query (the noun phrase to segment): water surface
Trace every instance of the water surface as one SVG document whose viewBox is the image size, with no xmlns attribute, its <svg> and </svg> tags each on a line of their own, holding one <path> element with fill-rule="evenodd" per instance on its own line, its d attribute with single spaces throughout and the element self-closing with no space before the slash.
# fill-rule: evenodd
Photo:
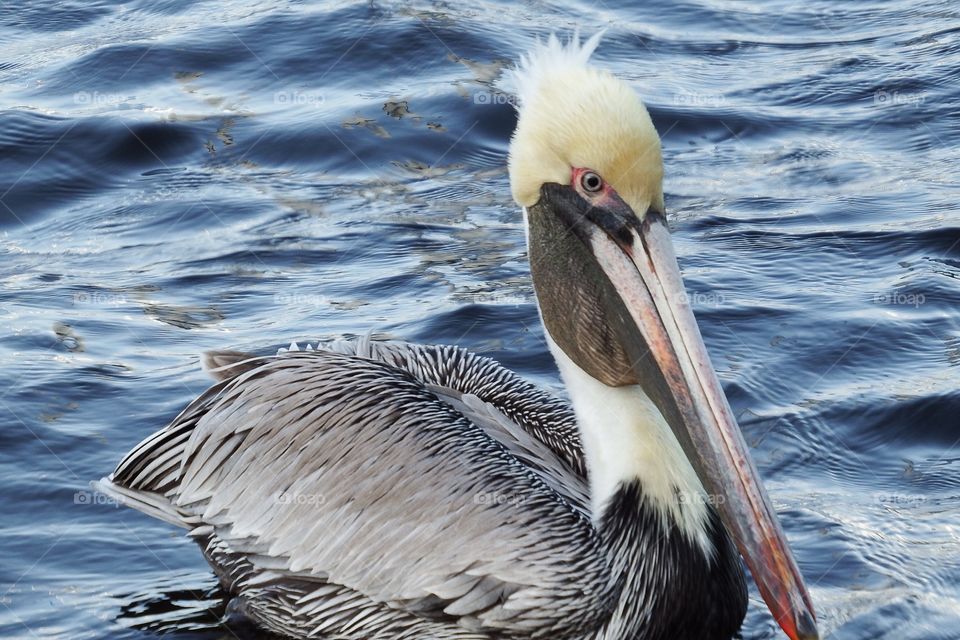
<svg viewBox="0 0 960 640">
<path fill-rule="evenodd" d="M 216 347 L 269 352 L 284 343 L 366 333 L 426 342 L 457 343 L 498 359 L 536 382 L 561 390 L 534 307 L 520 214 L 510 199 L 504 156 L 516 120 L 500 76 L 538 34 L 609 29 L 595 60 L 629 80 L 643 96 L 663 138 L 666 199 L 679 259 L 707 345 L 784 524 L 829 638 L 927 640 L 960 638 L 960 306 L 960 116 L 960 12 L 941 2 L 657 1 L 635 7 L 612 2 L 326 3 L 240 1 L 31 2 L 0 7 L 0 512 L 0 637 L 12 638 L 208 639 L 233 636 L 219 627 L 215 581 L 196 547 L 170 526 L 95 498 L 86 483 L 107 473 L 130 447 L 171 418 L 208 383 L 198 366 L 198 353 Z M 742 637 L 780 638 L 756 593 Z"/>
</svg>

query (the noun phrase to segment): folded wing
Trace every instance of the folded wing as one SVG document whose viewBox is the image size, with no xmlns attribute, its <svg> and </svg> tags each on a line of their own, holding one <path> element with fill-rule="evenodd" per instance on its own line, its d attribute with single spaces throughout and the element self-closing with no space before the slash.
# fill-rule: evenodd
<svg viewBox="0 0 960 640">
<path fill-rule="evenodd" d="M 136 447 L 101 486 L 130 505 L 190 530 L 227 587 L 237 595 L 244 611 L 269 628 L 298 636 L 485 638 L 500 635 L 563 638 L 594 627 L 610 599 L 608 569 L 602 545 L 586 513 L 586 489 L 578 443 L 564 438 L 574 425 L 565 405 L 534 389 L 525 406 L 518 395 L 525 384 L 514 376 L 489 385 L 505 369 L 466 352 L 445 355 L 439 347 L 362 344 L 364 358 L 340 343 L 332 349 L 264 358 L 216 354 L 207 361 L 219 366 L 222 380 L 188 407 L 171 424 Z M 458 381 L 451 373 L 484 367 L 487 373 Z"/>
</svg>

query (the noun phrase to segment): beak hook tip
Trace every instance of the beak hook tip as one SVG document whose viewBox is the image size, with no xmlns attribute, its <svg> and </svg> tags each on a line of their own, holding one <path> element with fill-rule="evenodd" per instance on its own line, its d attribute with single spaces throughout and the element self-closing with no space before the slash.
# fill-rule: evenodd
<svg viewBox="0 0 960 640">
<path fill-rule="evenodd" d="M 816 622 L 811 611 L 805 609 L 801 611 L 797 617 L 796 624 L 796 628 L 797 640 L 819 640 L 820 636 L 817 627 Z"/>
</svg>

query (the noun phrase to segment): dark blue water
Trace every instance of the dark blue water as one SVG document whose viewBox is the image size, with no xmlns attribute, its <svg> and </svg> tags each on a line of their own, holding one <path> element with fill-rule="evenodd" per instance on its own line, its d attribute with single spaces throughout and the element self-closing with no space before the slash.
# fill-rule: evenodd
<svg viewBox="0 0 960 640">
<path fill-rule="evenodd" d="M 0 3 L 0 631 L 3 638 L 232 638 L 215 624 L 219 605 L 212 575 L 194 545 L 164 523 L 101 502 L 87 491 L 88 481 L 108 473 L 126 450 L 177 413 L 206 383 L 196 356 L 207 348 L 270 350 L 285 342 L 373 332 L 378 336 L 461 344 L 490 355 L 544 385 L 560 388 L 533 303 L 520 216 L 510 197 L 504 159 L 515 116 L 499 88 L 501 71 L 540 34 L 610 28 L 595 59 L 627 79 L 644 95 L 664 142 L 667 200 L 676 246 L 705 339 L 806 576 L 824 629 L 832 639 L 960 639 L 960 107 L 960 7 L 935 1 L 813 2 L 705 0 L 622 7 L 612 2 L 331 3 L 234 1 L 46 2 Z M 743 638 L 780 638 L 755 593 Z"/>
</svg>

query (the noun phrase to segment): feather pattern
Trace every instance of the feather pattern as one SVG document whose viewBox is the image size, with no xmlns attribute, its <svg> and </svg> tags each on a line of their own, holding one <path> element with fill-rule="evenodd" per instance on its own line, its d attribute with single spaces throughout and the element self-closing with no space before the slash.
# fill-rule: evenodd
<svg viewBox="0 0 960 640">
<path fill-rule="evenodd" d="M 714 564 L 680 531 L 655 520 L 663 514 L 645 501 L 639 485 L 622 486 L 598 524 L 591 520 L 585 465 L 570 407 L 490 360 L 458 348 L 361 340 L 324 343 L 313 349 L 260 358 L 237 352 L 208 353 L 204 363 L 217 382 L 164 428 L 137 445 L 97 487 L 125 504 L 189 530 L 233 600 L 230 606 L 269 631 L 290 637 L 359 640 L 430 638 L 484 640 L 515 638 L 585 639 L 726 638 L 738 627 L 746 601 L 738 557 L 717 520 L 710 531 L 720 557 Z M 676 601 L 687 601 L 698 617 L 686 616 Z"/>
<path fill-rule="evenodd" d="M 362 342 L 262 358 L 215 354 L 221 380 L 185 409 L 172 423 L 134 448 L 101 487 L 136 507 L 192 530 L 227 589 L 240 595 L 243 611 L 266 628 L 290 635 L 317 634 L 334 638 L 523 636 L 528 637 L 574 637 L 597 625 L 612 588 L 601 541 L 586 514 L 586 486 L 568 407 L 492 362 L 460 349 Z M 224 375 L 236 363 L 236 376 Z"/>
</svg>

